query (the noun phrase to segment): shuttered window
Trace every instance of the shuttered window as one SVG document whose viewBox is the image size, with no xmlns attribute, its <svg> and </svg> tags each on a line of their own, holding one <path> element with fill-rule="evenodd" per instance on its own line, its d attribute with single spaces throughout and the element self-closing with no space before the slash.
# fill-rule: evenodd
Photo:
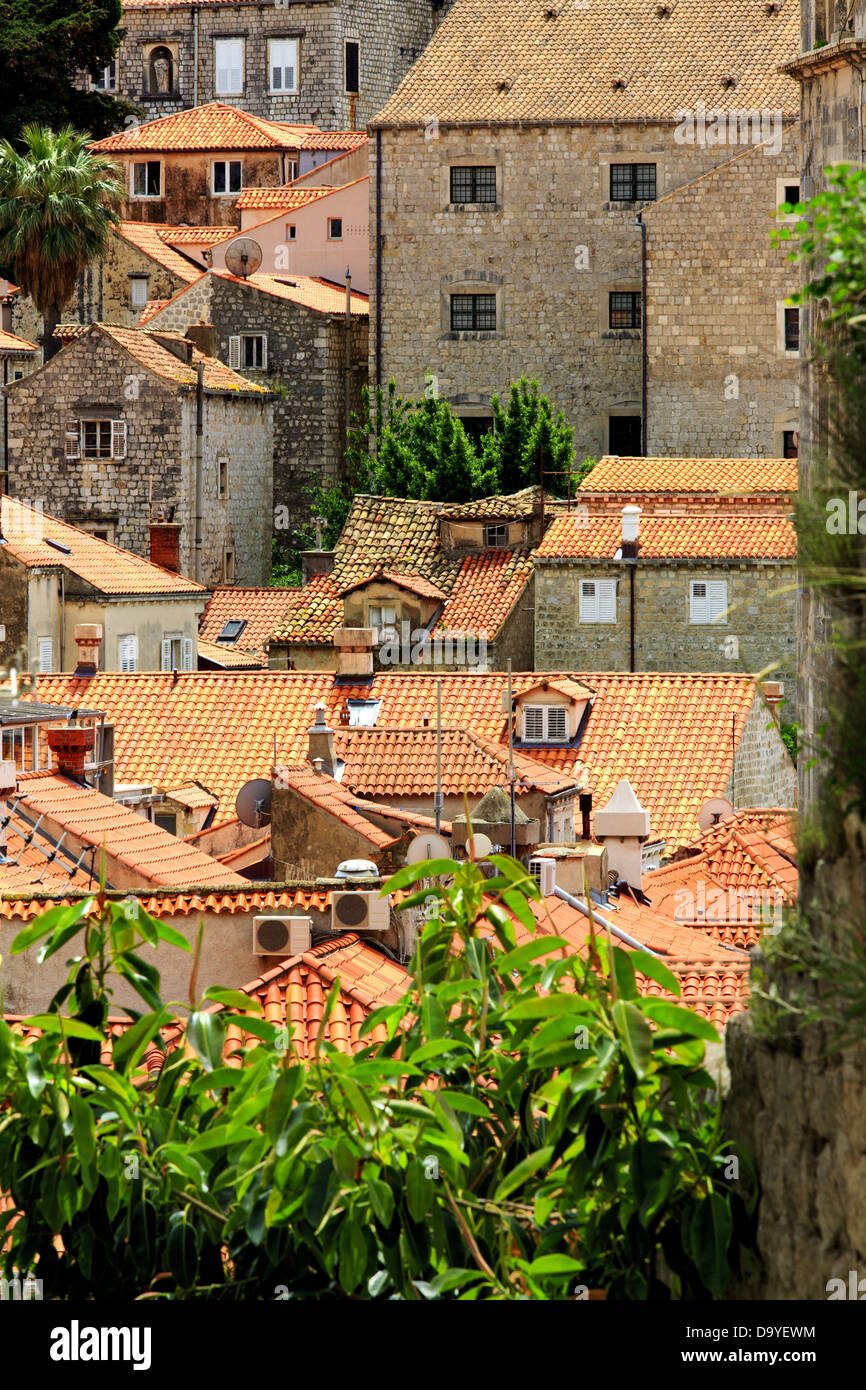
<svg viewBox="0 0 866 1390">
<path fill-rule="evenodd" d="M 728 608 L 727 581 L 690 581 L 690 624 L 702 625 L 717 622 Z"/>
<path fill-rule="evenodd" d="M 190 671 L 194 669 L 193 662 L 194 651 L 193 640 L 185 636 L 182 641 L 182 670 L 186 671 Z"/>
<path fill-rule="evenodd" d="M 581 623 L 616 624 L 616 580 L 589 580 L 581 581 L 579 600 L 579 619 Z"/>
<path fill-rule="evenodd" d="M 138 638 L 134 635 L 128 635 L 120 638 L 119 643 L 118 664 L 121 672 L 136 672 L 138 662 Z"/>
<path fill-rule="evenodd" d="M 215 41 L 215 94 L 220 95 L 238 95 L 243 93 L 244 39 L 220 39 Z"/>
<path fill-rule="evenodd" d="M 53 672 L 54 668 L 53 649 L 53 639 L 49 637 L 38 639 L 38 664 L 40 673 L 44 674 Z"/>
<path fill-rule="evenodd" d="M 563 705 L 530 705 L 523 708 L 523 741 L 529 743 L 560 743 L 568 740 L 568 731 L 567 708 Z"/>
</svg>

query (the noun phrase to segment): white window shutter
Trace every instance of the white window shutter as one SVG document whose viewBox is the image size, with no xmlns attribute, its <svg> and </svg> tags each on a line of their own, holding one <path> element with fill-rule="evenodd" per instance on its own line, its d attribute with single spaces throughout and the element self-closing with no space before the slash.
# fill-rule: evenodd
<svg viewBox="0 0 866 1390">
<path fill-rule="evenodd" d="M 111 420 L 111 455 L 113 459 L 125 459 L 126 455 L 127 435 L 127 426 L 125 420 Z"/>
<path fill-rule="evenodd" d="M 131 635 L 120 639 L 119 648 L 119 663 L 121 672 L 133 672 L 137 671 L 138 647 L 138 636 Z"/>
<path fill-rule="evenodd" d="M 728 607 L 727 590 L 727 581 L 713 581 L 707 584 L 708 596 L 708 621 L 712 623 L 718 620 Z"/>
<path fill-rule="evenodd" d="M 241 356 L 241 342 L 239 334 L 229 337 L 229 367 L 234 370 L 238 370 L 240 366 Z"/>
<path fill-rule="evenodd" d="M 161 670 L 169 672 L 172 668 L 172 643 L 170 638 L 163 638 L 161 642 Z"/>
<path fill-rule="evenodd" d="M 549 741 L 564 741 L 567 736 L 567 725 L 566 710 L 564 706 L 550 706 L 547 710 L 547 737 Z"/>
<path fill-rule="evenodd" d="M 579 618 L 581 622 L 598 622 L 598 596 L 596 583 L 592 581 L 584 581 L 580 583 Z"/>
<path fill-rule="evenodd" d="M 185 671 L 193 671 L 193 640 L 187 636 L 182 639 L 182 669 Z"/>
<path fill-rule="evenodd" d="M 262 370 L 267 370 L 267 334 L 261 334 L 262 348 Z"/>
<path fill-rule="evenodd" d="M 528 706 L 524 708 L 523 727 L 523 736 L 525 741 L 542 741 L 544 736 L 544 706 Z"/>
<path fill-rule="evenodd" d="M 616 623 L 616 580 L 607 580 L 597 582 L 598 604 L 598 612 L 597 621 L 601 623 Z"/>
<path fill-rule="evenodd" d="M 692 581 L 690 588 L 690 623 L 695 624 L 704 624 L 708 622 L 709 603 L 708 598 L 708 587 L 706 583 Z"/>
<path fill-rule="evenodd" d="M 81 457 L 80 421 L 76 419 L 72 420 L 67 420 L 66 426 L 65 443 L 65 457 L 68 459 L 77 459 Z"/>
<path fill-rule="evenodd" d="M 40 638 L 38 642 L 38 654 L 39 670 L 41 674 L 52 673 L 54 668 L 53 659 L 53 638 Z"/>
</svg>

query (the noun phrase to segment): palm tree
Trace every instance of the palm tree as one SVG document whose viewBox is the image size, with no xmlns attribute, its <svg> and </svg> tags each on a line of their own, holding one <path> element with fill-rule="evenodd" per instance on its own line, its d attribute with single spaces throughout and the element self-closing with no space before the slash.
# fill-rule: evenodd
<svg viewBox="0 0 866 1390">
<path fill-rule="evenodd" d="M 64 306 L 86 264 L 104 254 L 109 230 L 119 221 L 118 210 L 124 194 L 115 166 L 108 160 L 91 154 L 87 149 L 88 137 L 67 126 L 57 132 L 32 124 L 22 130 L 19 150 L 6 141 L 0 141 L 0 264 L 8 266 L 15 280 L 32 299 L 43 320 L 43 357 L 46 362 L 61 346 L 53 336 Z"/>
</svg>

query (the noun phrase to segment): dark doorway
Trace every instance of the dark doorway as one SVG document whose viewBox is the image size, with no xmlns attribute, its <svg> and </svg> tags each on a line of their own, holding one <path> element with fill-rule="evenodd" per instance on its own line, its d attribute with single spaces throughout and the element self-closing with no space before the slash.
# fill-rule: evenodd
<svg viewBox="0 0 866 1390">
<path fill-rule="evenodd" d="M 637 457 L 642 455 L 642 443 L 641 416 L 611 416 L 609 420 L 609 454 L 630 457 Z"/>
</svg>

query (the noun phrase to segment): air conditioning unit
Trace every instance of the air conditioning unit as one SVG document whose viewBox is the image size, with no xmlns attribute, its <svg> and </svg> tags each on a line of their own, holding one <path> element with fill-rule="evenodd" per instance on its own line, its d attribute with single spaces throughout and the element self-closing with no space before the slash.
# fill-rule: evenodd
<svg viewBox="0 0 866 1390">
<path fill-rule="evenodd" d="M 285 959 L 310 949 L 311 940 L 312 919 L 308 917 L 281 915 L 263 916 L 253 917 L 253 954 L 259 956 L 278 956 Z"/>
<path fill-rule="evenodd" d="M 332 891 L 332 930 L 336 932 L 384 932 L 390 928 L 390 898 L 381 897 L 378 890 Z"/>
<path fill-rule="evenodd" d="M 542 896 L 549 896 L 554 893 L 556 884 L 556 865 L 555 860 L 541 857 L 530 858 L 529 865 L 529 874 L 538 883 Z"/>
</svg>

